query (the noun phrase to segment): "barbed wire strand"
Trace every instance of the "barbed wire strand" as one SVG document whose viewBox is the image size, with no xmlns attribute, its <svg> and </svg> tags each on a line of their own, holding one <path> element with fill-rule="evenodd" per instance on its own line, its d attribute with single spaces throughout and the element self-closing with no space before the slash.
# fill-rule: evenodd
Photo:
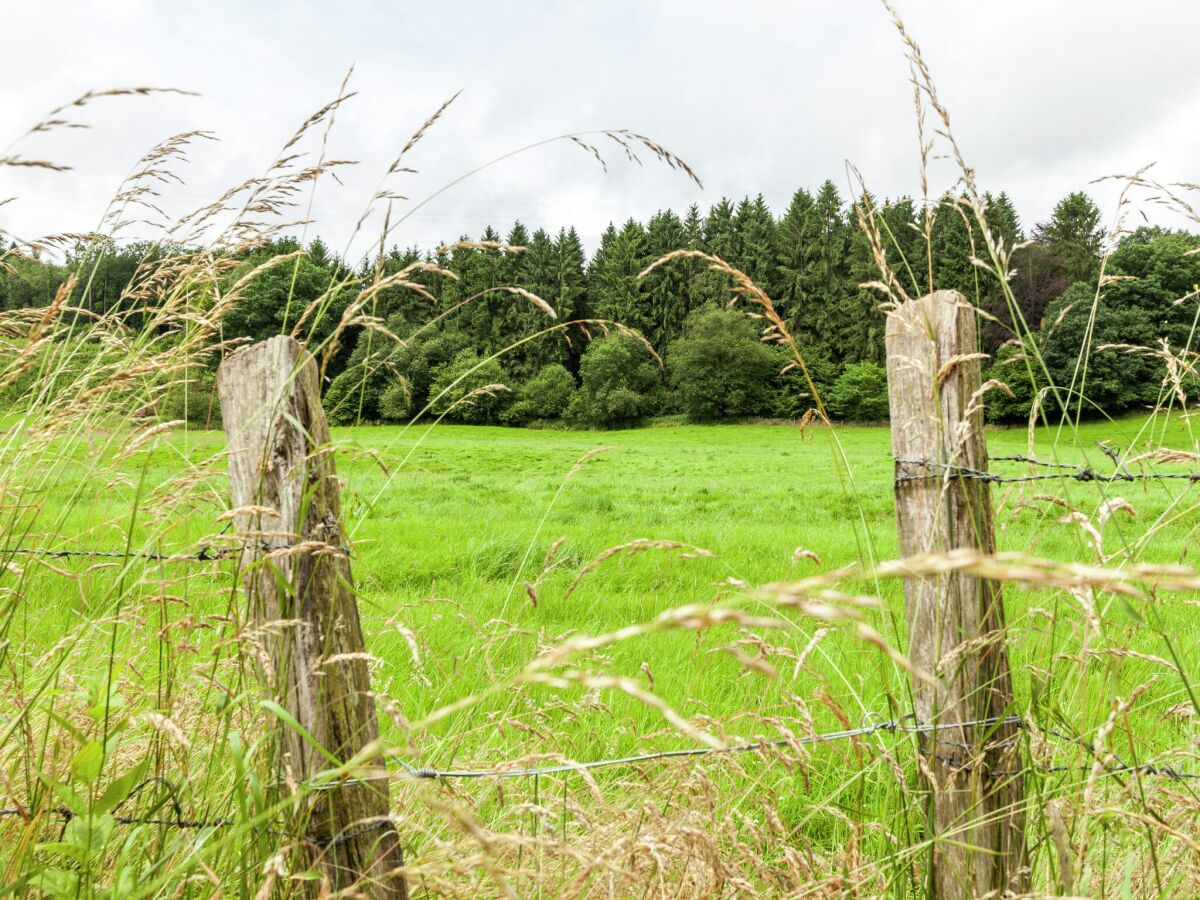
<svg viewBox="0 0 1200 900">
<path fill-rule="evenodd" d="M 139 559 L 162 562 L 218 561 L 238 556 L 248 549 L 253 549 L 263 553 L 286 551 L 305 546 L 304 543 L 273 544 L 267 541 L 248 541 L 235 546 L 214 548 L 207 545 L 194 552 L 165 553 L 149 551 L 118 551 L 84 548 L 55 549 L 39 547 L 0 548 L 0 556 L 9 555 L 41 556 L 52 558 L 88 557 L 118 559 Z M 344 547 L 329 545 L 319 551 L 352 556 L 351 549 Z"/>
<path fill-rule="evenodd" d="M 527 777 L 574 772 L 671 758 L 704 756 L 827 743 L 884 733 L 918 735 L 969 728 L 997 728 L 1012 725 L 1028 732 L 1031 724 L 1016 716 L 986 718 L 958 723 L 939 724 L 929 723 L 905 724 L 914 717 L 910 714 L 899 719 L 881 721 L 858 728 L 823 733 L 800 738 L 753 742 L 724 748 L 691 748 L 655 752 L 587 762 L 523 768 L 476 770 L 443 770 L 416 768 L 401 762 L 406 771 L 403 777 L 428 780 Z M 120 825 L 151 825 L 182 829 L 196 829 L 230 827 L 238 823 L 231 819 L 185 820 L 175 787 L 166 778 L 155 776 L 138 784 L 114 811 L 113 820 Z M 159 784 L 168 792 L 173 814 L 172 818 L 117 815 L 116 811 L 151 784 Z M 1200 781 L 1200 774 L 1153 763 L 1131 765 L 1110 750 L 1103 754 L 1117 765 L 1105 765 L 1102 771 L 1104 775 L 1134 774 L 1165 777 L 1174 781 Z M 395 828 L 390 818 L 327 838 L 300 835 L 274 828 L 262 828 L 266 833 L 323 847 L 337 846 L 371 831 Z M 1059 774 L 1071 771 L 1090 771 L 1091 765 L 1058 765 L 986 772 L 990 777 L 1010 777 L 1032 771 L 1047 774 Z M 1034 725 L 1032 729 L 1061 742 L 1073 744 L 1095 755 L 1099 755 L 1094 745 L 1080 738 Z M 36 815 L 26 806 L 0 808 L 0 817 L 20 817 L 29 822 Z M 67 822 L 80 815 L 67 807 L 59 806 L 41 810 L 39 814 L 54 814 Z M 940 755 L 936 757 L 945 764 L 970 772 L 975 765 Z M 353 779 L 333 786 L 380 779 Z M 970 745 L 958 744 L 968 749 L 977 749 Z M 395 775 L 381 776 L 390 779 Z"/>
<path fill-rule="evenodd" d="M 1200 482 L 1200 471 L 1131 473 L 1121 461 L 1117 449 L 1096 440 L 1097 445 L 1120 470 L 1111 474 L 1100 473 L 1088 465 L 1051 462 L 1020 454 L 989 457 L 991 462 L 1012 462 L 1062 471 L 1011 476 L 933 460 L 915 459 L 894 459 L 897 470 L 894 479 L 896 484 L 921 481 L 944 480 L 947 476 L 1000 484 L 1033 482 L 1051 480 L 1073 480 L 1078 482 L 1113 483 L 1159 480 L 1185 480 L 1189 482 Z M 141 559 L 158 562 L 217 561 L 235 557 L 249 549 L 256 549 L 264 553 L 293 549 L 303 544 L 297 543 L 275 545 L 267 541 L 245 541 L 235 546 L 221 547 L 204 546 L 195 551 L 170 553 L 149 551 L 124 551 L 84 548 L 12 547 L 0 549 L 0 557 L 7 555 L 43 556 L 50 558 L 92 557 L 114 559 Z M 354 555 L 349 547 L 329 547 L 330 551 L 349 556 Z M 902 466 L 937 470 L 915 473 L 898 471 Z"/>
<path fill-rule="evenodd" d="M 909 466 L 938 470 L 938 472 L 917 474 L 896 472 L 895 480 L 897 484 L 916 481 L 944 480 L 946 473 L 960 478 L 1001 484 L 1008 483 L 1022 483 L 1051 480 L 1074 480 L 1080 482 L 1112 483 L 1157 480 L 1186 480 L 1190 482 L 1200 482 L 1200 471 L 1178 472 L 1153 472 L 1131 473 L 1122 460 L 1118 449 L 1097 439 L 1095 444 L 1112 462 L 1119 471 L 1106 475 L 1098 472 L 1089 465 L 1072 464 L 1044 461 L 1025 454 L 1004 455 L 990 457 L 990 462 L 1017 462 L 1040 468 L 1063 470 L 1055 473 L 1044 473 L 1010 476 L 931 460 L 915 459 L 894 459 L 896 467 Z"/>
<path fill-rule="evenodd" d="M 944 480 L 948 475 L 957 478 L 1000 484 L 1036 482 L 1054 480 L 1072 480 L 1081 482 L 1112 483 L 1163 480 L 1185 480 L 1191 482 L 1200 482 L 1200 471 L 1131 473 L 1126 471 L 1106 475 L 1097 472 L 1089 466 L 1073 466 L 1049 463 L 1045 465 L 1070 471 L 1012 476 L 929 460 L 911 459 L 895 459 L 896 467 L 907 466 L 939 470 L 934 473 L 927 472 L 916 474 L 905 472 L 896 472 L 895 483 L 937 480 Z"/>
</svg>

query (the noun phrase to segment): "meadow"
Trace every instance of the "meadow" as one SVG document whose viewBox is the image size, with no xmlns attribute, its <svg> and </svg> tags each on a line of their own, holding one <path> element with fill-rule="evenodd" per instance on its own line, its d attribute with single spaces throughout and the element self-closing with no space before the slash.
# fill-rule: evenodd
<svg viewBox="0 0 1200 900">
<path fill-rule="evenodd" d="M 374 684 L 398 758 L 415 767 L 488 770 L 565 759 L 580 761 L 700 745 L 663 716 L 664 702 L 696 729 L 734 743 L 852 727 L 901 716 L 908 709 L 908 675 L 882 650 L 835 622 L 777 605 L 770 586 L 852 566 L 834 582 L 842 590 L 879 598 L 878 608 L 864 607 L 866 622 L 902 653 L 906 644 L 900 580 L 872 576 L 872 563 L 896 557 L 888 428 L 766 425 L 666 426 L 631 431 L 577 432 L 460 426 L 335 429 L 343 502 Z M 223 744 L 263 727 L 252 707 L 258 690 L 229 656 L 244 601 L 230 561 L 192 564 L 16 557 L 28 602 L 9 619 L 11 700 L 34 691 L 49 660 L 65 672 L 48 690 L 61 716 L 87 705 L 107 668 L 130 721 L 175 723 L 188 737 L 160 768 L 188 810 L 216 816 L 235 800 Z M 596 804 L 627 841 L 631 818 L 648 801 L 664 824 L 702 776 L 720 796 L 711 814 L 759 817 L 761 793 L 770 797 L 783 833 L 834 854 L 866 825 L 855 877 L 876 888 L 911 877 L 899 834 L 913 813 L 903 799 L 913 770 L 903 741 L 881 736 L 788 754 L 673 760 L 468 789 L 452 783 L 401 785 L 398 807 L 410 819 L 409 852 L 439 870 L 439 890 L 465 890 L 475 877 L 447 876 L 447 840 L 412 811 L 412 803 L 466 802 L 482 827 L 522 835 L 508 874 L 516 888 L 546 885 L 545 858 L 563 868 L 575 848 L 613 840 L 591 820 Z M 1132 607 L 1127 599 L 1098 593 L 1090 604 L 1063 591 L 1009 584 L 1006 595 L 1018 711 L 1082 739 L 1104 725 L 1119 697 L 1140 696 L 1112 750 L 1187 769 L 1193 730 L 1187 680 L 1197 665 L 1193 604 L 1184 597 Z M 59 455 L 61 467 L 39 501 L 39 523 L 55 522 L 56 533 L 28 532 L 21 546 L 174 551 L 213 544 L 227 502 L 220 432 L 175 429 L 130 455 L 102 482 L 87 473 L 110 465 L 114 434 L 99 433 Z M 1150 481 L 1119 486 L 1131 510 L 1101 515 L 1119 493 L 1110 484 L 1059 482 L 996 486 L 998 548 L 1066 562 L 1191 563 L 1193 488 L 1188 481 Z M 1107 441 L 1129 458 L 1150 447 L 1194 445 L 1188 418 L 1157 416 L 1047 429 L 989 429 L 991 455 L 1025 454 L 1109 470 L 1113 464 L 1094 442 Z M 571 656 L 579 684 L 549 686 L 523 677 L 534 657 L 575 637 L 615 635 Z M 1049 764 L 1080 764 L 1083 772 L 1046 775 L 1045 796 L 1072 796 L 1094 757 L 1072 744 L 1029 751 Z M 657 617 L 691 604 L 780 621 L 766 631 L 738 619 L 696 627 L 656 626 Z M 164 494 L 173 496 L 171 517 L 126 518 Z M 1096 523 L 1104 558 L 1080 522 L 1059 522 L 1071 510 Z M 78 749 L 42 740 L 41 758 L 68 757 Z M 661 858 L 651 866 L 686 886 L 689 877 Z M 9 768 L 13 794 L 38 785 Z M 770 866 L 745 885 L 771 892 Z M 180 479 L 191 470 L 208 474 L 180 493 Z M 579 874 L 574 864 L 562 870 L 560 888 Z M 1020 475 L 1023 465 L 999 462 L 993 468 Z"/>
</svg>

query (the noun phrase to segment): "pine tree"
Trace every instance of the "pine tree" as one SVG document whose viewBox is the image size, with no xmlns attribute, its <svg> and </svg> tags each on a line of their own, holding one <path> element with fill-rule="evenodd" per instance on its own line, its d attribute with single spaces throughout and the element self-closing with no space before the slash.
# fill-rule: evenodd
<svg viewBox="0 0 1200 900">
<path fill-rule="evenodd" d="M 682 332 L 683 324 L 691 308 L 690 285 L 687 271 L 678 265 L 668 264 L 659 268 L 645 280 L 643 286 L 649 331 L 642 332 L 660 352 Z M 642 264 L 647 265 L 665 255 L 686 245 L 687 239 L 683 223 L 673 211 L 658 212 L 649 221 L 647 230 L 646 255 Z"/>
<path fill-rule="evenodd" d="M 554 296 L 548 298 L 558 313 L 560 322 L 591 318 L 593 314 L 588 294 L 588 283 L 586 269 L 586 258 L 580 238 L 575 228 L 561 229 L 555 241 L 554 274 L 555 283 Z M 562 363 L 573 373 L 578 371 L 579 357 L 583 351 L 580 331 L 574 328 L 560 333 L 556 339 L 564 345 Z"/>
<path fill-rule="evenodd" d="M 987 202 L 987 219 L 994 236 L 1002 238 L 1005 246 L 1010 250 L 1023 239 L 1019 218 L 1014 205 L 1007 193 L 1002 191 L 999 195 L 994 197 L 989 193 L 984 195 Z"/>
<path fill-rule="evenodd" d="M 846 364 L 866 362 L 881 364 L 885 361 L 884 332 L 886 321 L 879 305 L 882 298 L 875 290 L 860 286 L 866 283 L 880 280 L 881 275 L 867 235 L 858 224 L 860 215 L 869 222 L 883 215 L 874 198 L 865 191 L 858 199 L 848 220 L 854 224 L 848 225 L 849 233 L 846 254 L 846 271 L 848 279 L 844 300 L 845 313 L 835 317 L 835 327 L 840 327 L 840 331 L 832 336 L 842 346 L 840 361 Z"/>
<path fill-rule="evenodd" d="M 506 283 L 504 277 L 505 258 L 497 251 L 461 247 L 451 254 L 450 267 L 459 277 L 456 303 L 466 303 L 453 317 L 449 325 L 465 333 L 473 346 L 484 355 L 490 355 L 506 345 L 503 327 L 504 313 L 512 298 L 508 295 L 492 290 Z M 481 236 L 481 241 L 501 242 L 500 236 L 490 225 Z"/>
<path fill-rule="evenodd" d="M 1059 259 L 1063 275 L 1070 281 L 1094 281 L 1098 273 L 1100 254 L 1104 235 L 1100 223 L 1101 215 L 1098 208 L 1088 195 L 1082 192 L 1073 192 L 1056 205 L 1050 221 L 1038 225 L 1035 230 L 1035 239 L 1046 244 Z"/>
<path fill-rule="evenodd" d="M 594 264 L 590 279 L 590 292 L 597 317 L 617 322 L 647 334 L 654 332 L 655 324 L 644 301 L 643 285 L 638 276 L 646 258 L 647 235 L 642 225 L 630 218 L 618 233 L 614 231 L 606 246 L 602 243 L 603 254 L 598 254 L 599 266 Z"/>
<path fill-rule="evenodd" d="M 934 281 L 933 290 L 957 290 L 973 303 L 977 303 L 981 300 L 982 273 L 972 262 L 972 257 L 981 252 L 973 225 L 973 214 L 963 198 L 948 194 L 939 201 L 934 217 L 931 241 Z"/>
<path fill-rule="evenodd" d="M 776 292 L 772 299 L 794 336 L 799 337 L 802 327 L 802 312 L 806 304 L 810 302 L 809 291 L 811 284 L 809 273 L 814 261 L 819 230 L 815 202 L 811 194 L 802 188 L 795 192 L 788 209 L 775 232 L 773 281 Z"/>
<path fill-rule="evenodd" d="M 826 180 L 815 197 L 814 212 L 818 228 L 815 251 L 809 271 L 808 293 L 814 299 L 806 307 L 801 318 L 805 331 L 816 338 L 815 342 L 825 358 L 838 363 L 848 357 L 850 349 L 842 345 L 837 336 L 849 332 L 857 310 L 852 298 L 856 290 L 849 275 L 847 254 L 851 232 L 840 195 L 832 181 Z"/>
<path fill-rule="evenodd" d="M 733 206 L 727 198 L 722 197 L 709 211 L 705 218 L 702 232 L 703 250 L 728 262 L 732 262 L 737 257 L 737 240 L 733 222 L 734 212 Z M 695 276 L 697 285 L 693 295 L 694 307 L 710 303 L 721 306 L 728 302 L 731 296 L 729 278 L 718 273 L 704 271 Z"/>
<path fill-rule="evenodd" d="M 508 265 L 505 283 L 530 291 L 553 306 L 557 285 L 556 271 L 557 251 L 554 242 L 543 229 L 538 229 L 530 238 L 518 224 L 507 241 L 512 244 L 514 237 L 522 238 L 526 251 L 520 254 L 507 254 L 505 260 Z M 519 380 L 526 380 L 550 362 L 562 362 L 561 341 L 551 334 L 517 347 L 505 357 L 505 368 Z M 547 328 L 554 323 L 543 311 L 524 297 L 509 294 L 505 299 L 508 304 L 505 317 L 504 334 L 510 344 Z"/>
<path fill-rule="evenodd" d="M 767 206 L 763 195 L 759 194 L 753 201 L 745 199 L 739 203 L 734 219 L 736 254 L 731 262 L 772 297 L 775 289 L 772 259 L 776 227 L 775 219 Z"/>
</svg>

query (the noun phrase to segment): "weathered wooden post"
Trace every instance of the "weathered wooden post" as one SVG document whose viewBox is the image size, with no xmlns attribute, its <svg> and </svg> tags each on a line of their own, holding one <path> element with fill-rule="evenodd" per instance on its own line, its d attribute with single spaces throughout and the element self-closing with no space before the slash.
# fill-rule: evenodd
<svg viewBox="0 0 1200 900">
<path fill-rule="evenodd" d="M 906 578 L 904 586 L 910 661 L 938 677 L 938 685 L 914 679 L 915 712 L 920 722 L 937 726 L 922 742 L 922 770 L 929 803 L 927 825 L 932 843 L 929 890 L 937 898 L 966 898 L 1019 889 L 1026 880 L 1022 775 L 1016 724 L 982 727 L 963 724 L 1011 714 L 1012 686 L 1004 639 L 1005 620 L 1000 584 L 955 571 L 935 576 Z M 977 352 L 975 311 L 957 291 L 940 291 L 903 304 L 887 317 L 886 342 L 892 441 L 896 467 L 895 501 L 900 551 L 904 557 L 968 548 L 994 554 L 995 542 L 990 486 L 986 480 L 955 477 L 953 466 L 986 472 L 987 458 L 981 403 L 980 356 Z"/>
<path fill-rule="evenodd" d="M 262 626 L 269 662 L 263 674 L 268 691 L 331 756 L 344 762 L 378 738 L 378 725 L 348 556 L 345 552 L 339 493 L 327 422 L 321 406 L 318 375 L 314 360 L 294 338 L 278 336 L 235 352 L 220 365 L 217 380 L 228 450 L 233 503 L 239 532 L 253 536 L 242 556 L 251 622 Z M 398 837 L 388 821 L 388 780 L 355 780 L 307 795 L 304 818 L 314 859 L 327 872 L 336 889 L 351 887 L 373 897 L 406 898 L 405 880 L 392 874 L 403 862 Z M 292 777 L 302 781 L 331 766 L 328 758 L 292 728 L 283 728 L 279 748 Z"/>
</svg>

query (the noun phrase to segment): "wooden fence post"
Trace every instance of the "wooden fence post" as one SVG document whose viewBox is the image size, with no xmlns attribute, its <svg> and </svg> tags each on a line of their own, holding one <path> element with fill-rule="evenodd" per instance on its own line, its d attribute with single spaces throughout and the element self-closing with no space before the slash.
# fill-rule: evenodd
<svg viewBox="0 0 1200 900">
<path fill-rule="evenodd" d="M 228 450 L 232 494 L 238 531 L 253 537 L 242 556 L 251 623 L 262 627 L 269 663 L 262 668 L 267 690 L 331 756 L 343 763 L 378 738 L 378 727 L 348 555 L 339 549 L 345 546 L 338 485 L 315 361 L 294 338 L 278 336 L 232 353 L 220 366 L 217 379 Z M 390 873 L 403 864 L 398 837 L 388 821 L 388 781 L 383 773 L 372 780 L 351 781 L 307 795 L 301 820 L 311 841 L 312 862 L 324 870 L 337 890 L 352 886 L 372 897 L 406 898 L 405 880 Z M 331 766 L 329 759 L 293 729 L 282 727 L 278 747 L 293 779 L 304 780 Z"/>
<path fill-rule="evenodd" d="M 938 677 L 939 685 L 913 679 L 914 703 L 918 721 L 937 726 L 922 742 L 922 778 L 928 798 L 927 836 L 932 839 L 929 890 L 937 898 L 967 898 L 1019 889 L 1026 882 L 1021 758 L 1016 724 L 975 728 L 962 723 L 1011 715 L 1012 685 L 1004 638 L 1005 621 L 1000 584 L 951 571 L 938 576 L 905 578 L 904 592 L 911 662 Z M 892 442 L 896 466 L 895 500 L 900 552 L 906 557 L 972 547 L 987 555 L 996 552 L 989 482 L 948 476 L 946 465 L 986 471 L 987 457 L 982 413 L 980 356 L 977 352 L 975 311 L 957 291 L 940 291 L 905 303 L 887 317 L 886 342 Z"/>
</svg>

